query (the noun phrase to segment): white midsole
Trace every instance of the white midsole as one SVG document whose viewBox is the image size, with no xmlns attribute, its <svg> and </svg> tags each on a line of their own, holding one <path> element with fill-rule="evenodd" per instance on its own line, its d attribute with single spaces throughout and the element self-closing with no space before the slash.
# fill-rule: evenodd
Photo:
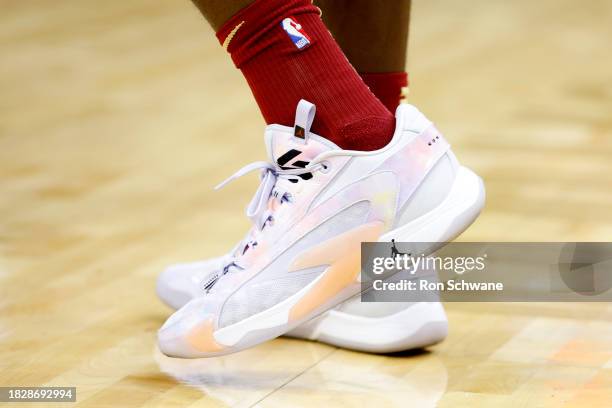
<svg viewBox="0 0 612 408">
<path fill-rule="evenodd" d="M 446 337 L 448 329 L 447 319 L 442 305 L 438 302 L 419 302 L 406 305 L 403 310 L 386 316 L 369 317 L 344 312 L 340 310 L 331 310 L 321 316 L 301 325 L 288 334 L 289 336 L 321 341 L 338 346 L 363 351 L 382 353 L 428 346 L 441 341 Z"/>
<path fill-rule="evenodd" d="M 477 216 L 484 205 L 484 188 L 481 178 L 467 168 L 460 166 L 450 192 L 443 202 L 425 214 L 410 222 L 383 235 L 378 240 L 382 242 L 389 242 L 392 238 L 398 241 L 413 242 L 440 242 L 440 246 L 457 236 L 470 225 Z M 273 329 L 281 334 L 300 323 L 289 323 L 289 314 L 292 308 L 325 274 L 321 274 L 318 278 L 313 281 L 290 297 L 268 309 L 228 326 L 219 329 L 212 334 L 217 342 L 228 347 L 247 348 L 248 344 L 238 344 L 247 333 L 260 330 Z M 354 284 L 345 290 L 328 304 L 313 313 L 312 317 L 342 302 L 360 291 L 360 284 Z"/>
</svg>

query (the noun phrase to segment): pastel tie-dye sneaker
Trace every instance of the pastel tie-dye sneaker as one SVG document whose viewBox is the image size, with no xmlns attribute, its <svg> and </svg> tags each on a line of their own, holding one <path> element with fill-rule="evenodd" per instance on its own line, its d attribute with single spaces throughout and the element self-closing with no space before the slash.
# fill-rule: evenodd
<svg viewBox="0 0 612 408">
<path fill-rule="evenodd" d="M 203 295 L 189 301 L 169 318 L 158 332 L 159 349 L 168 356 L 192 358 L 229 354 L 255 345 L 288 332 L 359 293 L 360 242 L 375 241 L 445 242 L 453 239 L 475 220 L 484 203 L 484 189 L 481 179 L 467 168 L 459 165 L 447 142 L 424 115 L 411 105 L 399 105 L 396 114 L 396 130 L 392 140 L 385 148 L 370 152 L 342 150 L 327 140 L 310 132 L 315 106 L 303 100 L 297 106 L 295 127 L 269 125 L 264 134 L 270 162 L 253 163 L 234 174 L 229 181 L 255 169 L 261 169 L 261 184 L 246 211 L 254 227 L 202 286 Z"/>
<path fill-rule="evenodd" d="M 445 339 L 448 333 L 448 321 L 441 302 L 362 302 L 361 294 L 357 294 L 334 308 L 286 333 L 286 336 L 323 342 L 335 346 L 371 353 L 388 353 L 426 347 L 440 342 Z M 157 281 L 157 295 L 163 302 L 174 309 L 178 309 L 194 298 L 206 295 L 205 285 L 221 273 L 225 257 L 219 257 L 201 261 L 171 265 L 160 274 Z M 436 279 L 436 272 L 433 268 L 429 270 L 422 268 L 413 275 L 402 270 L 388 280 L 414 279 L 415 276 Z"/>
</svg>

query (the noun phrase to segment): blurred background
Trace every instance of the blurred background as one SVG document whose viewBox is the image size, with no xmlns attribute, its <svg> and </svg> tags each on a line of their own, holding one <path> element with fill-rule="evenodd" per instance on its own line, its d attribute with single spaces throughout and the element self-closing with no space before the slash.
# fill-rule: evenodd
<svg viewBox="0 0 612 408">
<path fill-rule="evenodd" d="M 270 405 L 298 396 L 306 401 L 313 388 L 319 402 L 352 395 L 379 380 L 397 385 L 397 394 L 370 388 L 358 395 L 413 397 L 427 388 L 441 404 L 541 402 L 590 406 L 609 402 L 606 391 L 612 387 L 611 308 L 607 305 L 449 305 L 451 336 L 430 355 L 411 356 L 390 361 L 284 338 L 214 366 L 184 366 L 164 359 L 154 350 L 155 331 L 170 312 L 155 298 L 154 279 L 166 264 L 220 255 L 230 249 L 249 226 L 243 211 L 255 188 L 255 175 L 240 180 L 218 193 L 211 188 L 244 163 L 264 159 L 263 122 L 247 85 L 196 9 L 186 0 L 77 1 L 1 0 L 0 27 L 0 373 L 0 385 L 78 385 L 83 404 L 94 406 L 121 401 L 135 405 L 226 404 L 184 384 L 233 384 L 231 391 L 249 403 L 260 401 L 272 390 Z M 520 0 L 414 1 L 409 47 L 410 101 L 428 115 L 446 136 L 462 161 L 485 178 L 488 202 L 482 216 L 459 239 L 467 241 L 608 241 L 612 239 L 612 5 L 609 0 Z M 223 371 L 248 365 L 256 372 L 241 376 Z M 257 362 L 263 350 L 273 363 L 264 369 Z M 316 367 L 314 376 L 290 382 L 310 367 Z M 193 378 L 215 368 L 214 378 Z M 260 375 L 260 382 L 245 388 L 243 384 Z M 424 372 L 435 373 L 436 382 L 428 383 Z M 472 377 L 465 377 L 464 367 L 471 366 Z"/>
</svg>

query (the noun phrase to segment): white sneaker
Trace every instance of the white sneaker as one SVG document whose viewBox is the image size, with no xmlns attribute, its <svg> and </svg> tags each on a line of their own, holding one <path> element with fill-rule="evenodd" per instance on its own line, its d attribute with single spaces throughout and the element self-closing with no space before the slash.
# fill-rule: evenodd
<svg viewBox="0 0 612 408">
<path fill-rule="evenodd" d="M 360 293 L 334 308 L 286 333 L 286 336 L 323 342 L 335 346 L 373 353 L 387 353 L 425 347 L 441 342 L 448 334 L 448 322 L 442 305 L 438 302 L 362 302 Z M 206 283 L 221 270 L 224 257 L 204 261 L 172 265 L 160 274 L 157 281 L 157 294 L 162 301 L 174 309 L 178 309 L 191 300 L 204 294 Z M 409 274 L 399 272 L 389 280 L 415 278 Z M 435 277 L 435 270 L 428 271 L 420 270 L 415 275 L 421 277 L 430 275 Z"/>
<path fill-rule="evenodd" d="M 314 106 L 306 101 L 298 103 L 295 127 L 271 125 L 266 128 L 265 139 L 271 163 L 261 162 L 250 165 L 237 172 L 230 180 L 256 169 L 262 169 L 262 182 L 246 212 L 255 225 L 246 237 L 223 262 L 222 273 L 212 277 L 206 285 L 206 294 L 190 301 L 171 316 L 158 333 L 160 351 L 168 355 L 179 357 L 205 357 L 232 353 L 284 334 L 359 293 L 360 243 L 370 241 L 445 242 L 454 238 L 473 222 L 484 204 L 484 189 L 481 179 L 468 169 L 459 165 L 443 137 L 417 109 L 409 105 L 401 105 L 396 112 L 396 130 L 392 140 L 385 148 L 371 152 L 341 150 L 331 142 L 309 132 L 314 116 Z"/>
</svg>

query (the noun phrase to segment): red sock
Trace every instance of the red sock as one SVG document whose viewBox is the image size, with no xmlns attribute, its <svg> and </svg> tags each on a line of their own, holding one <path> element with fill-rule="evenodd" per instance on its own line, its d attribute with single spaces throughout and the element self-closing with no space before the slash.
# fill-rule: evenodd
<svg viewBox="0 0 612 408">
<path fill-rule="evenodd" d="M 394 113 L 403 97 L 402 90 L 408 86 L 408 74 L 405 72 L 388 72 L 384 73 L 360 73 L 361 78 L 374 94 L 387 108 L 390 112 Z"/>
<path fill-rule="evenodd" d="M 218 39 L 227 49 L 236 65 L 243 73 L 252 91 L 266 122 L 293 126 L 295 109 L 300 99 L 305 99 L 316 105 L 317 113 L 312 128 L 314 132 L 331 140 L 344 149 L 361 150 L 374 150 L 385 146 L 392 137 L 395 125 L 394 117 L 368 88 L 347 59 L 321 20 L 318 8 L 309 0 L 257 0 L 235 15 L 220 28 L 217 34 Z"/>
</svg>

